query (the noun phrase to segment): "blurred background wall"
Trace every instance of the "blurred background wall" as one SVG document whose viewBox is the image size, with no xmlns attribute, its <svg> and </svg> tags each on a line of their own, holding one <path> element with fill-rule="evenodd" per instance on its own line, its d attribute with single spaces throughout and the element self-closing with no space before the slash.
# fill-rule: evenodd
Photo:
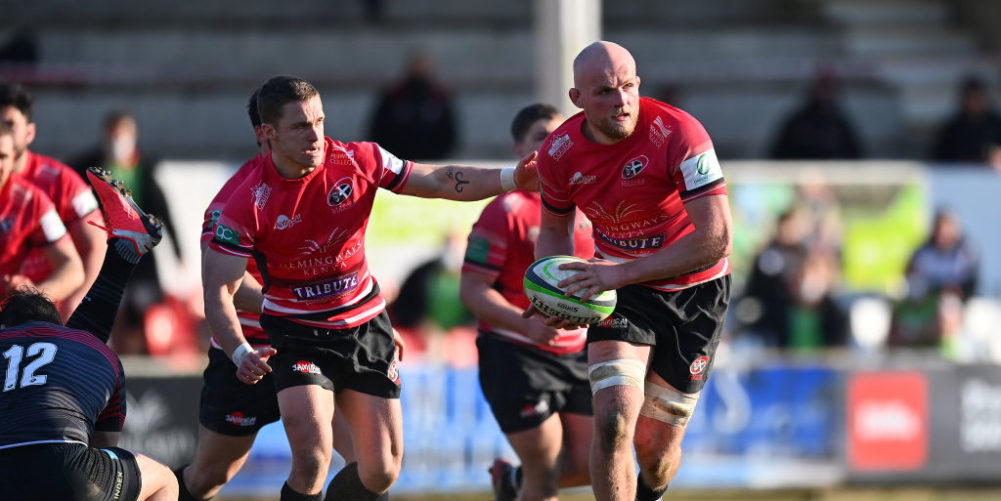
<svg viewBox="0 0 1001 501">
<path fill-rule="evenodd" d="M 946 158 L 938 152 L 943 129 L 960 113 L 960 88 L 976 81 L 988 111 L 1001 91 L 1001 3 L 984 0 L 625 0 L 600 3 L 600 37 L 623 44 L 636 57 L 643 93 L 683 108 L 706 125 L 724 167 L 735 217 L 734 299 L 720 361 L 685 446 L 690 458 L 678 478 L 679 487 L 814 487 L 857 482 L 994 482 L 1001 463 L 1001 369 L 1001 232 L 997 231 L 1001 207 L 1001 137 L 987 138 L 977 158 Z M 65 159 L 97 143 L 106 113 L 127 108 L 138 119 L 140 148 L 160 159 L 155 169 L 177 223 L 180 258 L 164 244 L 156 249 L 166 300 L 145 318 L 145 356 L 127 359 L 131 396 L 127 445 L 176 465 L 193 451 L 195 406 L 207 332 L 202 320 L 197 239 L 204 207 L 233 170 L 256 151 L 244 104 L 252 91 L 272 74 L 291 73 L 315 82 L 325 102 L 327 135 L 343 141 L 372 140 L 371 122 L 380 92 L 398 83 L 415 52 L 425 55 L 435 81 L 451 100 L 457 124 L 454 145 L 439 157 L 502 167 L 510 164 L 509 122 L 516 109 L 539 99 L 540 34 L 557 27 L 539 23 L 539 0 L 307 0 L 279 3 L 268 0 L 156 1 L 146 0 L 0 0 L 0 80 L 22 82 L 36 97 L 34 151 Z M 495 455 L 510 455 L 475 382 L 475 333 L 469 324 L 443 325 L 430 317 L 406 332 L 412 351 L 403 369 L 407 454 L 398 489 L 405 492 L 489 489 L 486 466 Z M 378 198 L 367 242 L 372 267 L 391 300 L 416 266 L 455 253 L 482 207 L 383 195 Z M 925 294 L 907 265 L 933 232 L 933 216 L 946 206 L 957 216 L 963 236 L 980 259 L 970 294 Z M 819 92 L 833 103 L 854 144 L 823 142 L 812 158 L 779 147 L 783 126 Z M 288 452 L 279 427 L 268 427 L 245 470 L 225 493 L 272 492 L 287 470 Z M 755 276 L 781 291 L 782 333 L 766 322 L 770 298 L 755 292 Z M 769 276 L 787 228 L 791 233 L 795 257 L 811 264 Z"/>
</svg>

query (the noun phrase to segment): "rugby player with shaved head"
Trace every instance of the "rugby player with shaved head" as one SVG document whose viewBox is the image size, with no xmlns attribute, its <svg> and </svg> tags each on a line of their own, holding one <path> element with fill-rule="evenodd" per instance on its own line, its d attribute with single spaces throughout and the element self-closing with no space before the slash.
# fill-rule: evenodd
<svg viewBox="0 0 1001 501">
<path fill-rule="evenodd" d="M 639 97 L 640 80 L 634 59 L 626 49 L 614 43 L 599 40 L 583 49 L 573 62 L 574 84 L 568 95 L 581 111 L 552 132 L 539 151 L 538 166 L 542 192 L 540 233 L 536 245 L 536 257 L 571 253 L 574 212 L 578 207 L 592 223 L 597 259 L 587 263 L 564 264 L 560 267 L 579 271 L 559 284 L 570 294 L 592 295 L 605 290 L 617 290 L 618 299 L 614 314 L 588 330 L 588 359 L 595 427 L 590 463 L 592 488 L 598 500 L 649 501 L 660 499 L 679 468 L 683 434 L 710 371 L 729 301 L 732 228 L 726 185 L 710 138 L 701 124 L 688 113 L 654 99 Z M 568 322 L 547 317 L 548 326 L 569 327 Z M 639 476 L 635 473 L 634 447 L 640 470 Z"/>
</svg>

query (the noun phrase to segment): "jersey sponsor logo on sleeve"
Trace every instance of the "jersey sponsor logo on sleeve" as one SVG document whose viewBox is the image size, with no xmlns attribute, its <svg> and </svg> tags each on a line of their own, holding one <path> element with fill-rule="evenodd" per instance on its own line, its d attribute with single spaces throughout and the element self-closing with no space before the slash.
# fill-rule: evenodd
<svg viewBox="0 0 1001 501">
<path fill-rule="evenodd" d="M 210 215 L 209 222 L 210 227 L 214 227 L 218 221 L 221 216 L 222 212 L 221 210 L 217 209 L 212 211 L 211 211 Z"/>
<path fill-rule="evenodd" d="M 560 159 L 569 149 L 574 144 L 567 133 L 555 139 L 554 139 L 548 151 L 549 156 L 556 160 Z"/>
<path fill-rule="evenodd" d="M 400 174 L 404 168 L 405 162 L 396 156 L 379 146 L 378 148 L 382 161 L 382 167 L 395 173 Z"/>
<path fill-rule="evenodd" d="M 334 186 L 328 191 L 327 198 L 328 205 L 332 207 L 338 207 L 350 200 L 353 192 L 353 180 L 349 177 L 344 177 L 336 182 Z"/>
<path fill-rule="evenodd" d="M 584 175 L 579 171 L 574 173 L 569 182 L 570 185 L 579 185 L 590 184 L 596 180 L 596 175 Z"/>
<path fill-rule="evenodd" d="M 649 160 L 647 156 L 643 155 L 640 155 L 628 161 L 624 166 L 622 170 L 622 179 L 629 180 L 639 175 L 648 164 Z"/>
<path fill-rule="evenodd" d="M 465 256 L 465 260 L 471 262 L 481 264 L 487 264 L 490 246 L 489 239 L 477 236 L 470 236 L 469 239 Z"/>
<path fill-rule="evenodd" d="M 59 216 L 54 209 L 49 209 L 40 219 L 40 225 L 45 236 L 48 242 L 54 242 L 66 234 L 66 228 Z"/>
<path fill-rule="evenodd" d="M 722 171 L 713 148 L 683 161 L 680 167 L 684 178 L 686 191 L 691 191 L 723 178 Z"/>
<path fill-rule="evenodd" d="M 291 227 L 301 222 L 302 220 L 301 214 L 296 214 L 291 218 L 284 214 L 278 216 L 275 224 L 274 229 L 283 230 Z"/>
<path fill-rule="evenodd" d="M 704 376 L 704 372 L 708 365 L 709 360 L 707 356 L 702 356 L 693 361 L 690 367 L 690 380 L 702 380 Z"/>
<path fill-rule="evenodd" d="M 336 277 L 332 279 L 309 285 L 300 286 L 292 288 L 293 293 L 300 299 L 310 300 L 342 295 L 357 289 L 359 282 L 357 273 L 352 273 L 347 275 Z"/>
<path fill-rule="evenodd" d="M 217 224 L 215 231 L 215 239 L 217 242 L 234 246 L 239 246 L 239 237 L 236 231 L 222 224 Z"/>
<path fill-rule="evenodd" d="M 270 186 L 263 182 L 260 183 L 252 188 L 252 194 L 255 200 L 255 207 L 259 210 L 263 210 L 270 196 L 272 190 Z"/>
</svg>

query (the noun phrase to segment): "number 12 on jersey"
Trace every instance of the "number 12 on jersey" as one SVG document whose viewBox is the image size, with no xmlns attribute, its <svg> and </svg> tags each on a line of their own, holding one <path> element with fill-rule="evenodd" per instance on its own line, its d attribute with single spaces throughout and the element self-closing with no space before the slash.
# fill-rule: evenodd
<svg viewBox="0 0 1001 501">
<path fill-rule="evenodd" d="M 36 385 L 44 385 L 47 380 L 47 376 L 43 374 L 36 375 L 35 372 L 40 368 L 52 362 L 57 350 L 57 346 L 47 342 L 38 342 L 28 346 L 27 350 L 21 345 L 13 345 L 3 353 L 4 358 L 8 360 L 8 364 L 5 375 L 3 389 L 4 393 L 18 388 L 18 376 L 21 371 L 21 364 L 27 351 L 28 357 L 39 356 L 26 365 L 20 379 L 20 388 Z"/>
</svg>

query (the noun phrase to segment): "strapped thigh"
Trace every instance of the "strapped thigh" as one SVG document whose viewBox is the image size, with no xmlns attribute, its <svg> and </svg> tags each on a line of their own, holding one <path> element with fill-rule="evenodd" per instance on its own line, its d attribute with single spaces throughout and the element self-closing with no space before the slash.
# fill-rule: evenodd
<svg viewBox="0 0 1001 501">
<path fill-rule="evenodd" d="M 675 389 L 657 385 L 651 381 L 647 381 L 644 389 L 645 395 L 644 403 L 639 414 L 677 427 L 685 427 L 693 412 L 699 397 L 699 393 L 693 394 L 684 394 Z"/>
</svg>

